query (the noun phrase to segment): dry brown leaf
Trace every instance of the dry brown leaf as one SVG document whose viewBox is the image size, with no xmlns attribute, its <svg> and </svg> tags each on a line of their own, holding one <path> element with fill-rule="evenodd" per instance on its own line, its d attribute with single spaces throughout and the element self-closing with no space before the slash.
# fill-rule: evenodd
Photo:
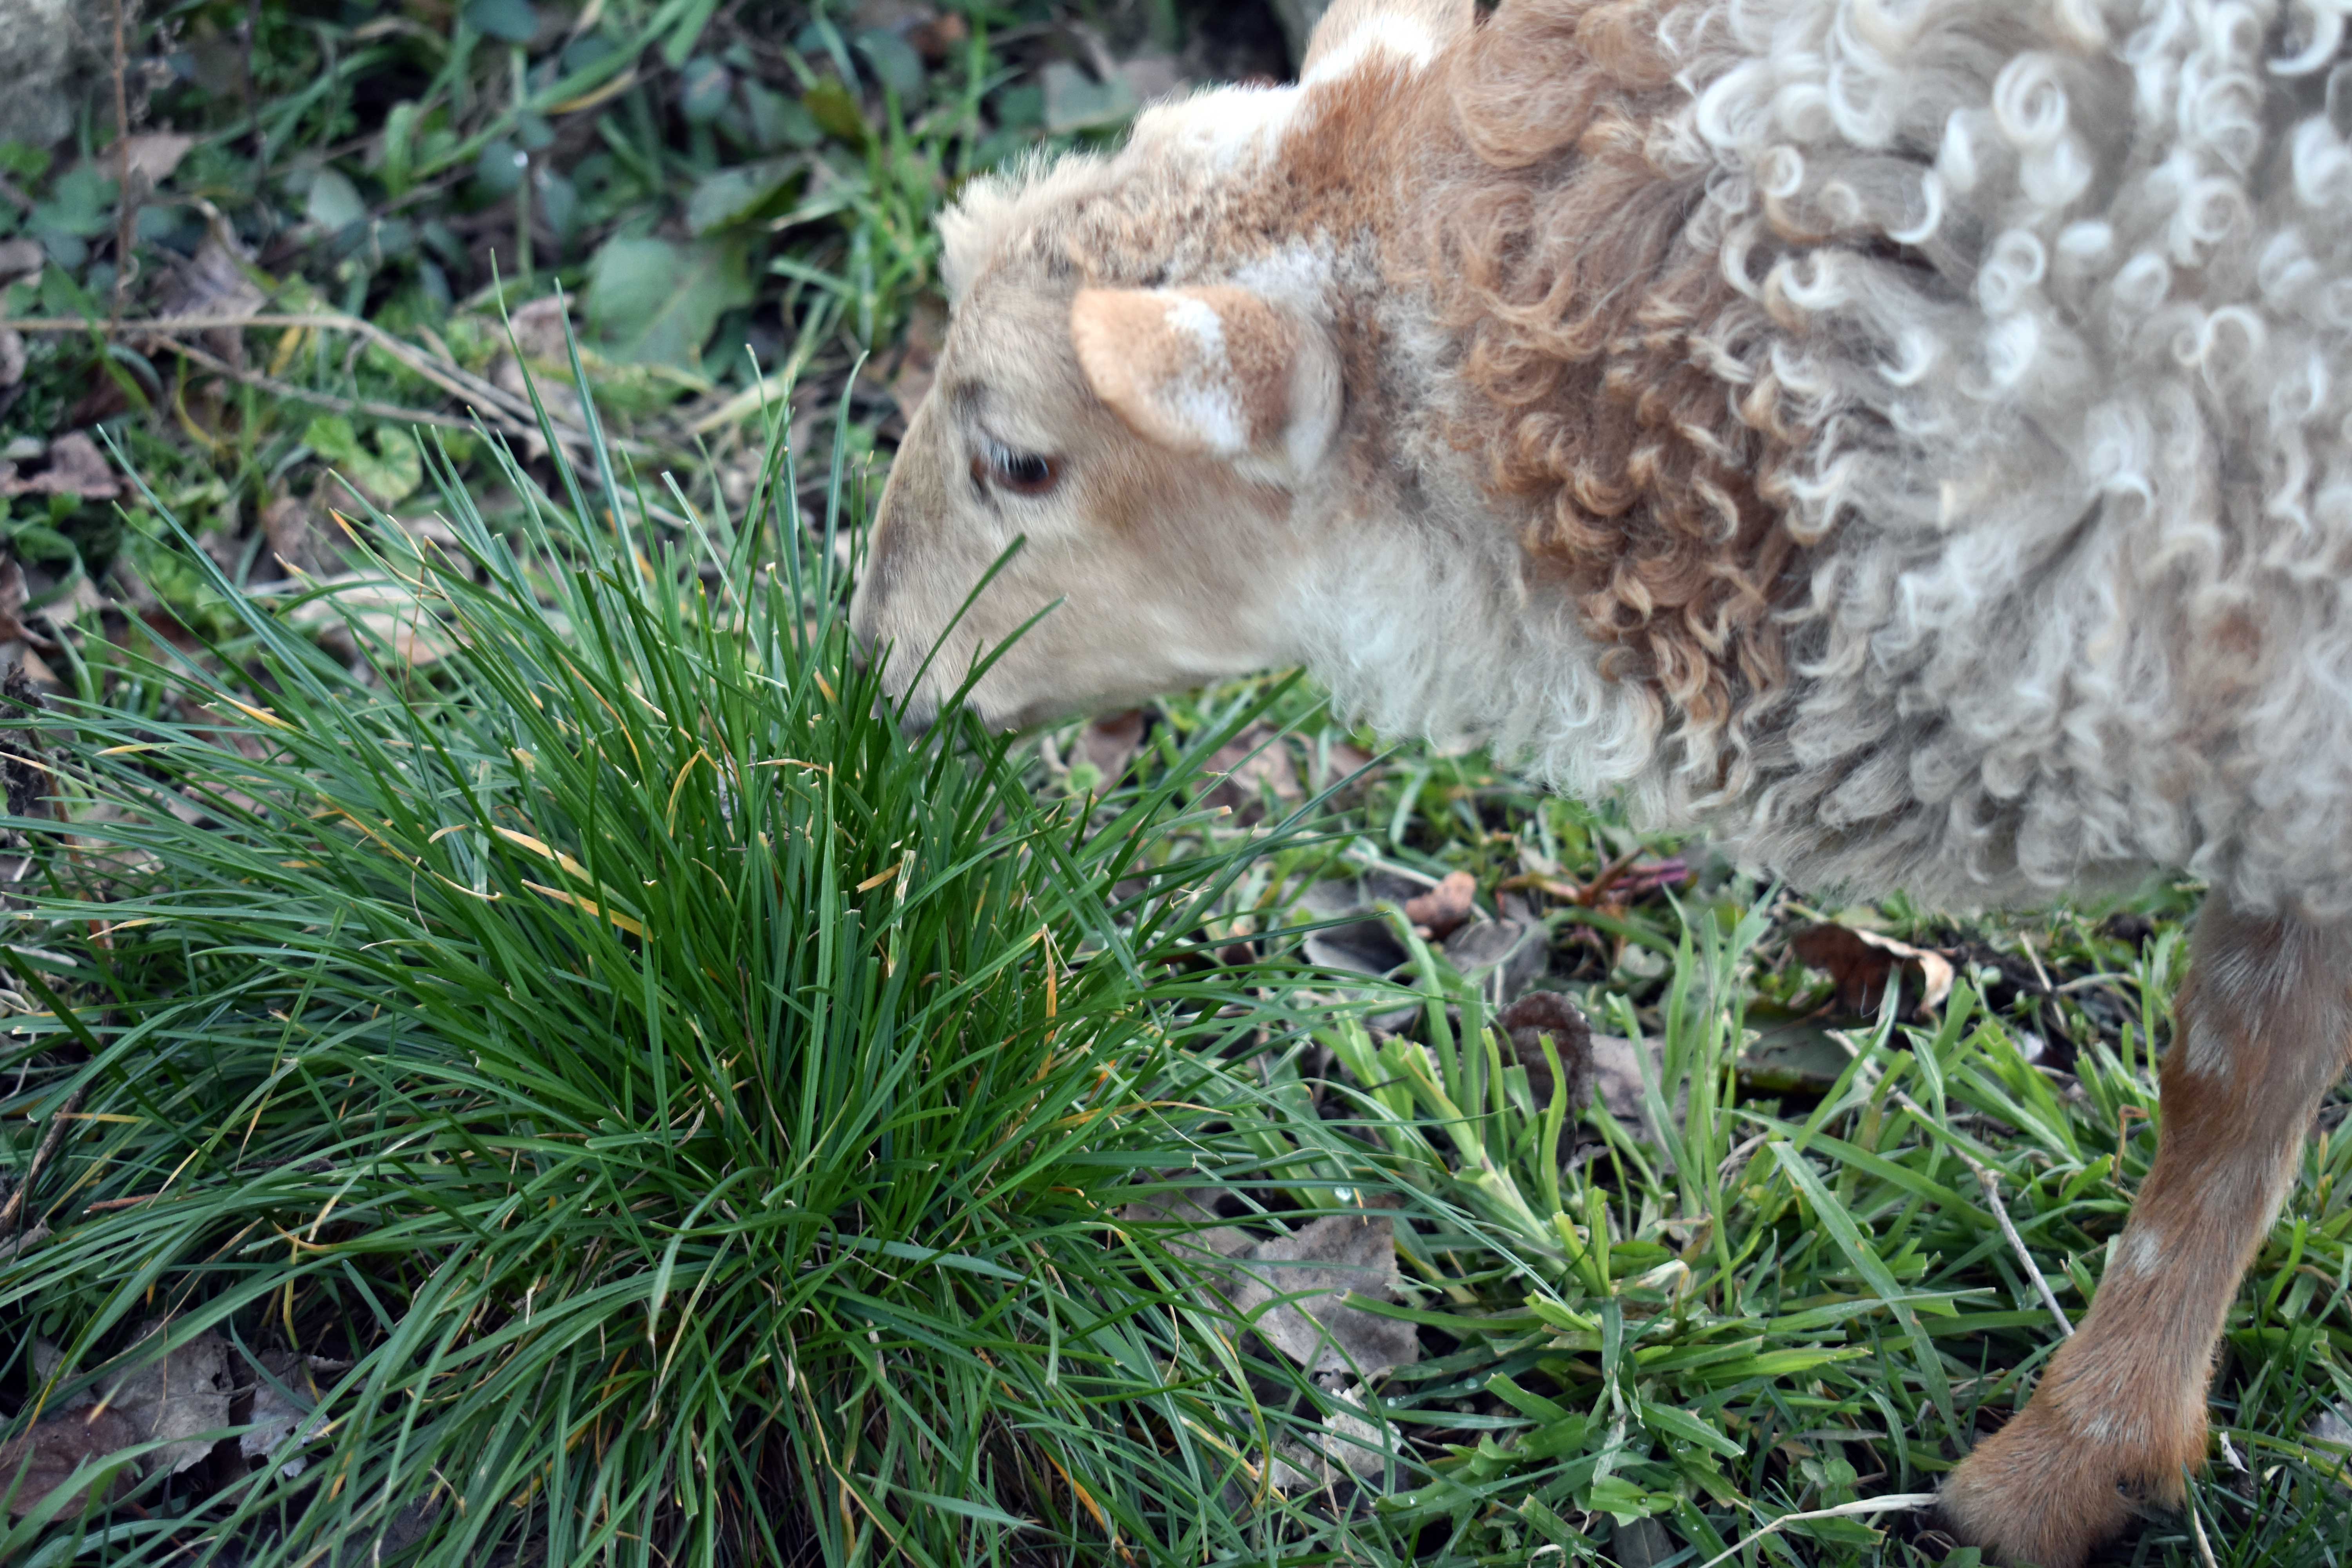
<svg viewBox="0 0 2352 1568">
<path fill-rule="evenodd" d="M 193 257 L 174 266 L 156 302 L 155 314 L 162 319 L 191 317 L 234 318 L 256 313 L 267 301 L 268 296 L 250 274 L 251 258 L 226 219 L 206 204 L 199 204 L 207 213 L 207 230 Z M 245 333 L 234 328 L 220 328 L 202 333 L 202 344 L 217 358 L 240 370 L 245 364 Z"/>
<path fill-rule="evenodd" d="M 347 1364 L 284 1350 L 261 1353 L 246 1430 L 238 1438 L 239 1452 L 248 1459 L 273 1458 L 287 1442 L 314 1436 L 323 1419 L 314 1414 L 323 1396 L 316 1373 L 343 1369 Z M 280 1462 L 282 1473 L 290 1480 L 308 1468 L 308 1458 L 297 1452 Z"/>
<path fill-rule="evenodd" d="M 564 302 L 561 296 L 553 294 L 530 301 L 510 312 L 510 321 L 515 345 L 533 365 L 561 369 L 568 380 L 569 363 Z"/>
<path fill-rule="evenodd" d="M 1948 996 L 1957 975 L 1953 964 L 1944 955 L 1866 931 L 1826 923 L 1807 927 L 1791 938 L 1791 949 L 1802 962 L 1829 974 L 1835 984 L 1841 1006 L 1854 1014 L 1875 1014 L 1890 980 L 1899 973 L 1908 974 L 1911 992 L 1918 997 L 1914 1011 L 1923 1014 L 1939 1006 Z"/>
<path fill-rule="evenodd" d="M 1214 1205 L 1222 1194 L 1216 1188 L 1202 1188 L 1183 1193 L 1168 1204 L 1148 1201 L 1130 1204 L 1122 1208 L 1122 1219 L 1134 1224 L 1162 1224 L 1174 1222 L 1198 1227 L 1170 1239 L 1171 1250 L 1222 1258 L 1231 1258 L 1248 1250 L 1254 1239 L 1238 1226 L 1219 1223 Z"/>
<path fill-rule="evenodd" d="M 1549 931 L 1539 921 L 1509 918 L 1465 923 L 1444 941 L 1442 951 L 1457 973 L 1478 986 L 1491 1006 L 1515 1001 L 1548 970 L 1549 959 Z"/>
<path fill-rule="evenodd" d="M 970 38 L 970 26 L 965 16 L 950 12 L 937 16 L 934 20 L 910 28 L 905 36 L 927 63 L 936 67 Z"/>
<path fill-rule="evenodd" d="M 1450 873 L 1426 893 L 1405 901 L 1402 911 L 1420 935 L 1426 939 L 1443 940 L 1469 920 L 1475 911 L 1475 879 L 1467 872 L 1457 871 Z"/>
<path fill-rule="evenodd" d="M 55 776 L 47 764 L 53 755 L 37 731 L 0 732 L 0 794 L 11 816 L 21 818 L 47 815 L 47 803 L 56 792 Z M 41 712 L 47 702 L 24 662 L 34 658 L 28 654 L 0 677 L 0 714 L 8 718 Z"/>
<path fill-rule="evenodd" d="M 970 26 L 962 16 L 918 0 L 859 0 L 852 14 L 853 26 L 858 30 L 877 29 L 898 33 L 913 47 L 927 64 L 936 66 L 970 38 Z"/>
<path fill-rule="evenodd" d="M 75 430 L 52 441 L 47 448 L 47 468 L 26 479 L 15 473 L 13 465 L 0 465 L 0 497 L 30 494 L 68 494 L 92 500 L 112 499 L 120 493 L 119 482 L 90 437 Z"/>
<path fill-rule="evenodd" d="M 109 179 L 116 178 L 123 167 L 122 161 L 127 156 L 129 174 L 152 187 L 168 178 L 196 142 L 194 136 L 172 132 L 151 132 L 131 135 L 124 142 L 97 153 L 91 161 L 92 166 Z"/>
<path fill-rule="evenodd" d="M 339 563 L 331 537 L 310 505 L 296 496 L 282 491 L 263 508 L 259 521 L 272 555 L 293 570 L 313 576 L 334 570 Z"/>
<path fill-rule="evenodd" d="M 159 318 L 242 315 L 259 308 L 267 297 L 247 270 L 249 259 L 232 232 L 219 226 L 209 226 L 193 256 L 174 268 L 157 301 L 156 313 Z"/>
<path fill-rule="evenodd" d="M 1388 921 L 1370 913 L 1361 890 L 1353 880 L 1331 879 L 1312 884 L 1300 901 L 1308 915 L 1318 921 L 1339 920 L 1344 921 L 1312 931 L 1305 939 L 1305 951 L 1309 961 L 1323 967 L 1371 975 L 1387 975 L 1409 958 Z"/>
<path fill-rule="evenodd" d="M 329 591 L 308 598 L 285 614 L 286 622 L 309 633 L 358 629 L 387 644 L 394 657 L 411 668 L 427 668 L 447 656 L 457 645 L 447 627 L 406 589 L 369 574 L 348 574 L 316 584 Z"/>
<path fill-rule="evenodd" d="M 1418 1335 L 1412 1324 L 1370 1313 L 1347 1302 L 1349 1294 L 1389 1303 L 1396 1300 L 1397 1274 L 1391 1215 L 1381 1209 L 1321 1217 L 1289 1234 L 1259 1241 L 1236 1258 L 1232 1304 L 1268 1342 L 1314 1374 L 1342 1374 L 1366 1381 L 1418 1360 Z"/>
<path fill-rule="evenodd" d="M 53 647 L 55 644 L 35 633 L 22 622 L 21 616 L 27 595 L 22 567 L 14 556 L 0 559 L 0 641 L 26 641 L 45 648 Z"/>
<path fill-rule="evenodd" d="M 1665 1128 L 1652 1115 L 1644 1080 L 1644 1069 L 1652 1081 L 1662 1081 L 1664 1070 L 1662 1045 L 1655 1037 L 1637 1041 L 1597 1034 L 1591 1039 L 1595 1092 L 1601 1106 L 1622 1125 L 1628 1135 L 1649 1144 L 1662 1173 L 1673 1174 L 1677 1168 L 1664 1135 Z M 1687 1116 L 1689 1086 L 1679 1085 L 1673 1097 L 1670 1114 L 1677 1122 Z"/>
<path fill-rule="evenodd" d="M 1267 796 L 1285 806 L 1304 799 L 1304 794 L 1288 745 L 1269 724 L 1255 723 L 1213 755 L 1203 771 L 1205 778 L 1223 776 L 1203 796 L 1205 805 L 1230 808 L 1236 821 L 1246 826 L 1264 819 Z"/>
<path fill-rule="evenodd" d="M 1412 1325 L 1364 1311 L 1343 1300 L 1349 1293 L 1382 1301 L 1396 1301 L 1397 1274 L 1391 1215 L 1380 1208 L 1325 1216 L 1281 1237 L 1257 1237 L 1234 1225 L 1218 1223 L 1213 1188 L 1186 1193 L 1169 1204 L 1141 1203 L 1127 1205 L 1121 1217 L 1137 1224 L 1177 1222 L 1198 1227 L 1171 1238 L 1171 1249 L 1188 1253 L 1227 1275 L 1230 1302 L 1271 1344 L 1315 1374 L 1341 1373 L 1366 1380 L 1418 1359 L 1418 1337 Z"/>
<path fill-rule="evenodd" d="M 559 425 L 578 427 L 584 424 L 584 411 L 578 395 L 570 383 L 568 368 L 561 382 L 543 375 L 527 377 L 523 367 L 511 353 L 501 353 L 492 364 L 488 379 L 500 390 L 528 401 L 534 388 L 550 418 Z M 535 462 L 547 455 L 546 441 L 534 424 L 520 440 L 525 455 Z"/>
<path fill-rule="evenodd" d="M 0 284 L 11 281 L 16 278 L 41 270 L 46 263 L 46 252 L 40 243 L 33 239 L 19 237 L 0 242 Z"/>
<path fill-rule="evenodd" d="M 228 1426 L 228 1384 L 226 1345 L 218 1336 L 207 1331 L 174 1346 L 163 1356 L 131 1368 L 101 1387 L 97 1400 L 50 1415 L 24 1435 L 0 1446 L 0 1476 L 14 1477 L 22 1466 L 26 1473 L 8 1508 L 13 1515 L 29 1514 L 82 1463 L 159 1440 L 163 1446 L 134 1461 L 144 1473 L 184 1471 L 209 1453 L 214 1443 L 201 1435 Z M 161 1332 L 162 1325 L 151 1325 L 139 1336 L 141 1344 Z M 62 1505 L 68 1510 L 81 1506 L 79 1493 Z"/>
<path fill-rule="evenodd" d="M 1094 766 L 1099 774 L 1102 788 L 1108 790 L 1121 778 L 1139 749 L 1146 731 L 1146 713 L 1139 708 L 1098 718 L 1088 723 L 1080 733 L 1075 749 L 1078 759 Z"/>
<path fill-rule="evenodd" d="M 7 1507 L 11 1517 L 31 1513 L 85 1462 L 101 1459 L 141 1440 L 132 1421 L 118 1412 L 98 1411 L 87 1415 L 76 1413 L 46 1419 L 22 1436 L 0 1445 L 0 1476 L 17 1488 Z M 60 1507 L 68 1513 L 83 1507 L 87 1486 L 75 1491 Z"/>
<path fill-rule="evenodd" d="M 1594 1084 L 1593 1036 L 1588 1020 L 1568 997 L 1555 992 L 1536 991 L 1522 997 L 1496 1014 L 1494 1023 L 1503 1031 L 1528 1078 L 1532 1097 L 1539 1108 L 1549 1104 L 1554 1089 L 1553 1073 L 1540 1044 L 1548 1035 L 1559 1058 L 1566 1082 L 1566 1104 L 1571 1119 L 1591 1099 Z"/>
<path fill-rule="evenodd" d="M 1384 1429 L 1364 1415 L 1365 1386 L 1355 1383 L 1337 1392 L 1337 1406 L 1327 1414 L 1319 1427 L 1295 1440 L 1280 1443 L 1270 1479 L 1275 1487 L 1286 1492 L 1305 1488 L 1321 1488 L 1351 1476 L 1369 1480 L 1382 1475 L 1400 1460 L 1396 1428 Z"/>
<path fill-rule="evenodd" d="M 1349 742 L 1337 742 L 1328 746 L 1315 761 L 1313 787 L 1320 790 L 1360 774 L 1377 761 L 1372 753 Z M 1367 781 L 1359 777 L 1358 787 Z"/>
<path fill-rule="evenodd" d="M 499 353 L 487 376 L 492 385 L 528 404 L 534 388 L 550 418 L 561 426 L 579 426 L 584 424 L 584 411 L 572 378 L 564 299 L 553 293 L 514 309 L 509 318 L 520 363 L 513 353 Z M 520 439 L 526 456 L 536 461 L 547 456 L 546 443 L 534 425 Z"/>
</svg>

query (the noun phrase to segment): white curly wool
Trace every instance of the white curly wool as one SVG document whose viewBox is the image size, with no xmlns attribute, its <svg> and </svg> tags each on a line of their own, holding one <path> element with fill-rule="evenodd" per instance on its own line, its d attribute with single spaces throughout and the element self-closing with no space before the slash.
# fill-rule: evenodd
<svg viewBox="0 0 2352 1568">
<path fill-rule="evenodd" d="M 1699 222 L 1741 300 L 1700 339 L 1730 395 L 1769 376 L 1816 432 L 1791 500 L 1796 530 L 1815 550 L 1811 599 L 1788 626 L 1799 679 L 1727 792 L 1633 696 L 1601 679 L 1570 616 L 1508 598 L 1510 542 L 1437 527 L 1320 574 L 1302 602 L 1323 676 L 1383 728 L 1487 734 L 1566 790 L 1622 789 L 1649 821 L 1710 826 L 1746 859 L 1806 886 L 1909 890 L 1955 907 L 2020 902 L 2183 866 L 2247 909 L 2352 912 L 2352 60 L 2339 58 L 2351 2 L 1979 4 L 1746 0 L 1664 9 L 1660 25 L 1687 99 L 1651 132 L 1652 157 L 1704 191 Z"/>
</svg>

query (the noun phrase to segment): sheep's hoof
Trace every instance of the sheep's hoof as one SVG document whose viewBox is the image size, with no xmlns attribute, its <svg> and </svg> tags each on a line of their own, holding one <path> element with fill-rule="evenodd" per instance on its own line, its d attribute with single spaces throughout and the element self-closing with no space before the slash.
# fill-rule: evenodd
<svg viewBox="0 0 2352 1568">
<path fill-rule="evenodd" d="M 1939 1511 L 1962 1542 L 1984 1548 L 1990 1560 L 2013 1568 L 2079 1568 L 2092 1550 L 2121 1531 L 2133 1510 L 2121 1488 L 2126 1485 L 2155 1500 L 2177 1504 L 2184 1489 L 2178 1468 L 2168 1471 L 2145 1452 L 2088 1439 L 2061 1418 L 2054 1420 L 2039 1400 L 1976 1447 L 1943 1486 Z"/>
</svg>

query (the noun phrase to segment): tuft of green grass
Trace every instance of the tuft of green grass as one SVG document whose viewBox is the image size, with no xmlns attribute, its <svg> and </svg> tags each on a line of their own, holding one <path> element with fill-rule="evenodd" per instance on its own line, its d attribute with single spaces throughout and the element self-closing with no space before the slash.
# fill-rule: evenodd
<svg viewBox="0 0 2352 1568">
<path fill-rule="evenodd" d="M 1328 1397 L 1231 1321 L 1180 1233 L 1121 1222 L 1125 1206 L 1218 1193 L 1267 1224 L 1330 1205 L 1346 1152 L 1314 1115 L 1224 1063 L 1298 1028 L 1283 993 L 1201 961 L 1200 925 L 1244 862 L 1233 853 L 1170 854 L 1161 828 L 1173 783 L 1093 818 L 1034 805 L 998 742 L 954 729 L 911 742 L 849 650 L 831 539 L 856 516 L 836 449 L 823 547 L 804 560 L 780 411 L 772 460 L 747 510 L 663 541 L 606 459 L 596 491 L 544 495 L 509 462 L 522 521 L 502 536 L 436 458 L 452 548 L 418 552 L 394 528 L 367 583 L 263 603 L 190 551 L 236 629 L 195 658 L 129 662 L 128 701 L 66 701 L 11 719 L 51 752 L 57 814 L 13 819 L 41 867 L 9 950 L 28 1004 L 0 1051 L 0 1163 L 26 1191 L 28 1244 L 0 1261 L 0 1375 L 23 1397 L 3 1436 L 171 1345 L 217 1333 L 240 1386 L 288 1352 L 319 1358 L 317 1407 L 259 1457 L 142 1480 L 116 1455 L 117 1490 L 63 1489 L 0 1528 L 0 1561 L 39 1563 L 977 1563 L 1278 1561 L 1306 1543 L 1344 1552 L 1363 1526 L 1268 1489 L 1275 1447 L 1329 1412 Z M 333 609 L 373 666 L 347 668 L 289 626 L 307 606 Z"/>
</svg>

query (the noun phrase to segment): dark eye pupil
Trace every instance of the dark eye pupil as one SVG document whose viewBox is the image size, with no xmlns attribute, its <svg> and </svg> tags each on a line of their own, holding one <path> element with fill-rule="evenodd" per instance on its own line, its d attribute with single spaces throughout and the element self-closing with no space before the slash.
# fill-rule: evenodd
<svg viewBox="0 0 2352 1568">
<path fill-rule="evenodd" d="M 1052 488 L 1058 478 L 1058 468 L 1053 458 L 1038 455 L 993 448 L 974 458 L 974 475 L 980 477 L 984 461 L 990 476 L 1004 489 L 1019 493 L 1041 493 Z"/>
</svg>

